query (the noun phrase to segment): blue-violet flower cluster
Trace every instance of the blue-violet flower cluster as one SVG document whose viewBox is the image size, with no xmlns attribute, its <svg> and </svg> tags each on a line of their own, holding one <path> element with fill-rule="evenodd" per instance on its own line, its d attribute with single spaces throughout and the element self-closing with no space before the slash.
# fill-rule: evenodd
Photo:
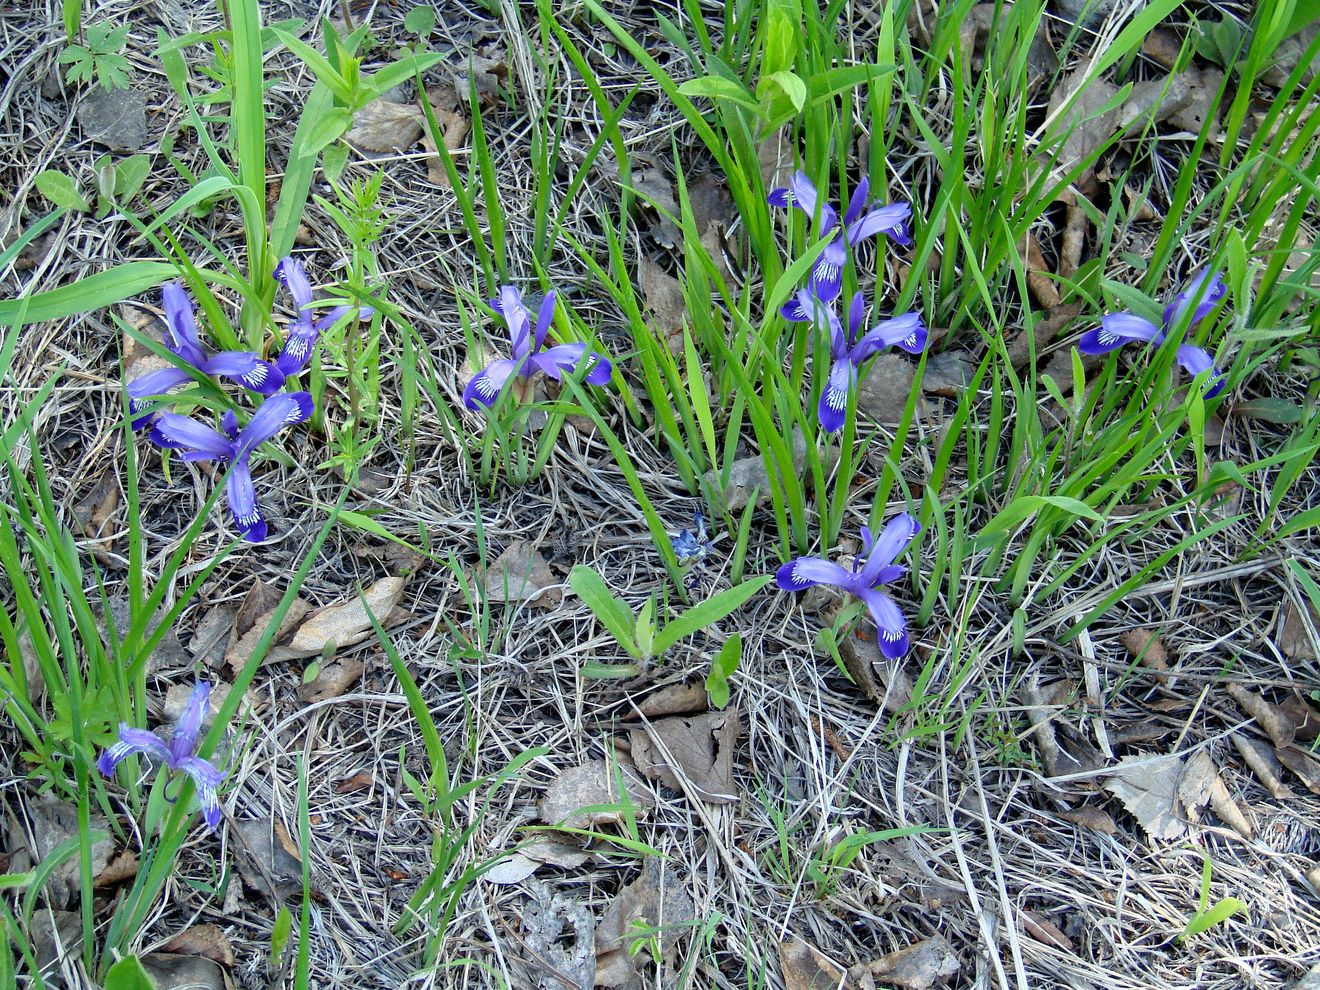
<svg viewBox="0 0 1320 990">
<path fill-rule="evenodd" d="M 1188 287 L 1178 294 L 1164 308 L 1161 327 L 1133 313 L 1123 312 L 1102 316 L 1100 327 L 1084 332 L 1076 345 L 1082 353 L 1093 355 L 1105 354 L 1131 342 L 1162 344 L 1170 332 L 1186 317 L 1190 328 L 1212 312 L 1226 293 L 1225 287 L 1218 274 L 1204 269 L 1195 275 Z M 1210 371 L 1203 397 L 1209 399 L 1220 393 L 1225 386 L 1224 374 L 1215 366 L 1210 352 L 1194 344 L 1182 343 L 1177 348 L 1176 361 L 1193 376 Z"/>
<path fill-rule="evenodd" d="M 313 290 L 300 262 L 290 256 L 279 263 L 274 275 L 293 297 L 298 316 L 288 330 L 283 349 L 272 363 L 249 351 L 224 351 L 208 355 L 200 340 L 191 299 L 181 284 L 172 281 L 161 287 L 166 331 L 165 344 L 182 364 L 152 371 L 127 383 L 133 429 L 149 429 L 149 437 L 160 446 L 178 451 L 185 461 L 211 460 L 230 468 L 225 493 L 237 527 L 245 540 L 259 543 L 267 537 L 267 526 L 257 503 L 249 462 L 255 449 L 284 428 L 305 421 L 313 414 L 313 403 L 309 392 L 281 392 L 288 380 L 301 373 L 309 361 L 320 334 L 356 307 L 340 305 L 316 320 L 312 315 Z M 200 376 L 221 377 L 235 381 L 265 398 L 244 428 L 231 409 L 221 419 L 222 433 L 189 417 L 167 411 L 143 411 L 149 398 L 162 395 Z M 359 318 L 368 319 L 374 314 L 370 306 L 357 309 Z"/>
<path fill-rule="evenodd" d="M 822 558 L 799 557 L 780 567 L 776 574 L 776 583 L 784 591 L 799 592 L 816 585 L 834 586 L 856 597 L 864 602 L 876 624 L 880 649 L 888 658 L 901 658 L 909 649 L 905 617 L 895 602 L 879 588 L 903 576 L 908 568 L 892 563 L 910 544 L 922 527 L 912 516 L 903 513 L 888 521 L 878 540 L 873 540 L 868 527 L 861 527 L 863 551 L 854 561 L 852 570 Z"/>
<path fill-rule="evenodd" d="M 167 741 L 154 731 L 135 728 L 121 721 L 119 728 L 119 741 L 103 751 L 97 762 L 101 774 L 110 777 L 121 761 L 133 754 L 148 755 L 165 764 L 170 770 L 183 772 L 192 779 L 195 785 L 205 823 L 213 830 L 219 826 L 221 812 L 217 791 L 225 775 L 210 762 L 196 755 L 201 726 L 207 709 L 211 687 L 208 682 L 197 682 L 183 713 Z"/>
<path fill-rule="evenodd" d="M 511 337 L 511 358 L 493 361 L 473 377 L 464 389 L 463 400 L 467 408 L 475 410 L 493 405 L 508 382 L 515 377 L 525 382 L 538 370 L 558 381 L 564 372 L 575 372 L 586 363 L 588 367 L 583 381 L 598 386 L 609 381 L 613 364 L 604 354 L 587 351 L 585 343 L 579 342 L 545 347 L 546 338 L 553 321 L 556 293 L 553 289 L 547 292 L 540 306 L 534 329 L 518 288 L 503 285 L 498 297 L 490 301 L 491 307 L 505 319 Z"/>
</svg>

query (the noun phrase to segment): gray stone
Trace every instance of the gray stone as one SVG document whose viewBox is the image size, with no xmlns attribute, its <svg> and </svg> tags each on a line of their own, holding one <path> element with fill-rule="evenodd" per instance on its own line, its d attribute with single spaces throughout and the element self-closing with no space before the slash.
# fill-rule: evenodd
<svg viewBox="0 0 1320 990">
<path fill-rule="evenodd" d="M 1095 28 L 1117 7 L 1117 0 L 1056 0 L 1054 6 L 1059 17 L 1071 23 L 1081 23 L 1082 27 Z"/>
<path fill-rule="evenodd" d="M 915 366 L 908 360 L 896 354 L 881 354 L 873 363 L 859 384 L 857 403 L 858 410 L 868 415 L 883 425 L 895 425 L 900 421 L 915 383 Z"/>
<path fill-rule="evenodd" d="M 945 397 L 957 398 L 968 386 L 975 372 L 970 356 L 965 351 L 946 351 L 928 358 L 924 371 L 921 385 L 924 392 Z"/>
<path fill-rule="evenodd" d="M 107 146 L 114 150 L 136 151 L 146 145 L 148 136 L 145 113 L 146 100 L 143 94 L 135 90 L 103 90 L 98 88 L 84 96 L 78 106 L 76 116 L 86 138 Z"/>
</svg>

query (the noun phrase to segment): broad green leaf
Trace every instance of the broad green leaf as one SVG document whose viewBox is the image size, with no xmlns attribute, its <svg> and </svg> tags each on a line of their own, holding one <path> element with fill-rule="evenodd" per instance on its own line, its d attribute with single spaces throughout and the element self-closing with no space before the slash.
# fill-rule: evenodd
<svg viewBox="0 0 1320 990">
<path fill-rule="evenodd" d="M 327 111 L 315 124 L 307 136 L 307 143 L 302 149 L 302 157 L 314 156 L 324 148 L 348 132 L 353 123 L 353 115 L 346 107 L 335 107 Z"/>
<path fill-rule="evenodd" d="M 734 633 L 726 641 L 712 660 L 710 672 L 706 680 L 706 689 L 711 702 L 716 708 L 723 709 L 730 701 L 730 691 L 728 680 L 739 667 L 742 653 L 742 638 L 740 633 Z"/>
<path fill-rule="evenodd" d="M 1065 496 L 1025 496 L 1016 499 L 989 521 L 980 532 L 980 538 L 999 533 L 1013 528 L 1034 514 L 1045 508 L 1057 508 L 1076 516 L 1094 521 L 1102 521 L 1103 517 L 1085 503 L 1077 499 Z"/>
<path fill-rule="evenodd" d="M 626 651 L 637 658 L 642 656 L 633 634 L 635 619 L 631 609 L 623 601 L 612 594 L 602 578 L 592 568 L 579 564 L 573 567 L 569 576 L 569 586 L 588 606 L 606 628 Z"/>
<path fill-rule="evenodd" d="M 0 301 L 0 325 L 11 325 L 20 317 L 29 323 L 50 321 L 100 309 L 151 289 L 178 275 L 178 271 L 173 265 L 161 262 L 137 261 L 127 263 L 48 291 L 36 294 L 26 299 Z"/>
<path fill-rule="evenodd" d="M 1292 400 L 1281 398 L 1259 398 L 1237 404 L 1233 410 L 1236 414 L 1249 418 L 1282 425 L 1301 423 L 1304 413 L 1303 407 Z"/>
<path fill-rule="evenodd" d="M 425 38 L 431 34 L 436 24 L 436 14 L 434 8 L 428 5 L 419 5 L 408 12 L 404 19 L 404 28 L 410 32 Z"/>
<path fill-rule="evenodd" d="M 65 173 L 55 170 L 44 170 L 36 175 L 34 181 L 37 190 L 56 206 L 83 212 L 90 210 L 90 204 L 82 195 L 73 179 Z"/>
<path fill-rule="evenodd" d="M 156 990 L 154 984 L 136 956 L 128 956 L 121 959 L 112 966 L 106 976 L 105 990 Z"/>
<path fill-rule="evenodd" d="M 655 634 L 655 597 L 650 597 L 646 601 L 637 615 L 635 626 L 635 641 L 640 652 L 643 657 L 651 657 Z"/>
<path fill-rule="evenodd" d="M 744 85 L 733 80 L 717 76 L 708 76 L 690 80 L 677 87 L 680 93 L 689 97 L 702 97 L 713 100 L 726 100 L 745 107 L 759 115 L 763 113 L 761 106 Z"/>
<path fill-rule="evenodd" d="M 766 14 L 766 31 L 762 62 L 762 72 L 772 74 L 793 68 L 803 37 L 801 5 L 797 0 L 770 0 Z"/>
<path fill-rule="evenodd" d="M 771 87 L 777 89 L 785 95 L 791 103 L 796 111 L 801 112 L 805 105 L 808 93 L 806 83 L 796 74 L 788 70 L 784 70 L 763 78 L 758 85 L 758 94 L 764 98 Z"/>
<path fill-rule="evenodd" d="M 655 644 L 655 655 L 660 656 L 681 639 L 724 618 L 741 606 L 770 582 L 772 576 L 764 575 L 719 593 L 687 610 L 657 633 Z"/>
<path fill-rule="evenodd" d="M 115 197 L 121 202 L 128 202 L 140 191 L 151 170 L 151 160 L 148 155 L 136 154 L 124 159 L 115 165 L 115 178 L 114 189 Z"/>
</svg>

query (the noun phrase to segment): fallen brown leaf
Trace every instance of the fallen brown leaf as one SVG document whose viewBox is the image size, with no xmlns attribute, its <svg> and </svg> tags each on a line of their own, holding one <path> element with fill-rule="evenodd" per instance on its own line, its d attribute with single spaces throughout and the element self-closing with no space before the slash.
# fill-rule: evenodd
<svg viewBox="0 0 1320 990">
<path fill-rule="evenodd" d="M 667 685 L 648 695 L 638 703 L 638 712 L 650 720 L 670 715 L 706 712 L 708 708 L 708 697 L 704 684 L 699 681 L 693 681 Z"/>
<path fill-rule="evenodd" d="M 680 357 L 683 350 L 683 329 L 687 322 L 687 308 L 682 284 L 647 256 L 643 255 L 638 260 L 639 279 L 645 304 L 648 323 L 667 343 L 672 353 Z"/>
<path fill-rule="evenodd" d="M 300 700 L 307 705 L 341 696 L 359 681 L 365 669 L 365 664 L 354 656 L 332 658 L 322 663 L 313 679 L 300 684 L 296 692 Z"/>
<path fill-rule="evenodd" d="M 189 956 L 201 956 L 226 967 L 233 967 L 235 960 L 233 950 L 224 930 L 213 924 L 199 924 L 186 929 L 169 939 L 161 948 L 163 952 Z"/>
<path fill-rule="evenodd" d="M 1138 658 L 1146 666 L 1159 672 L 1167 672 L 1169 668 L 1167 651 L 1157 633 L 1152 630 L 1139 628 L 1126 631 L 1120 634 L 1119 639 L 1122 644 L 1134 658 Z M 1156 678 L 1163 683 L 1167 681 L 1167 675 Z"/>
<path fill-rule="evenodd" d="M 604 760 L 595 760 L 564 770 L 548 787 L 539 804 L 539 814 L 542 821 L 551 825 L 580 829 L 587 829 L 621 823 L 624 819 L 623 811 L 601 806 L 618 805 L 625 799 L 634 806 L 634 812 L 644 812 L 652 806 L 652 800 L 643 787 L 634 770 L 625 766 L 616 766 Z M 620 792 L 616 772 L 622 780 L 626 795 Z"/>
<path fill-rule="evenodd" d="M 1076 948 L 1072 940 L 1059 928 L 1052 922 L 1039 913 L 1028 910 L 1023 910 L 1022 915 L 1024 931 L 1038 941 L 1049 944 L 1068 952 L 1075 953 Z"/>
<path fill-rule="evenodd" d="M 1281 800 L 1293 799 L 1297 796 L 1282 780 L 1283 767 L 1269 745 L 1242 732 L 1236 732 L 1231 737 L 1240 754 L 1261 783 L 1272 796 Z"/>
<path fill-rule="evenodd" d="M 248 633 L 257 623 L 260 618 L 267 615 L 277 607 L 283 594 L 277 589 L 257 578 L 253 578 L 252 584 L 240 605 L 234 618 L 234 637 L 240 638 Z"/>
<path fill-rule="evenodd" d="M 131 849 L 124 849 L 108 863 L 104 869 L 94 877 L 94 887 L 99 888 L 109 887 L 123 882 L 136 876 L 139 868 L 139 861 L 137 856 Z"/>
<path fill-rule="evenodd" d="M 1082 65 L 1062 79 L 1049 102 L 1048 115 L 1056 121 L 1057 132 L 1066 133 L 1055 168 L 1060 172 L 1071 170 L 1103 144 L 1114 131 L 1118 118 L 1117 108 L 1101 113 L 1119 91 L 1103 77 L 1091 78 L 1086 65 Z M 1085 170 L 1075 182 L 1089 196 L 1097 187 L 1093 167 Z M 1066 112 L 1059 113 L 1074 93 L 1078 94 Z"/>
<path fill-rule="evenodd" d="M 1254 836 L 1254 828 L 1241 812 L 1224 785 L 1218 769 L 1205 750 L 1198 750 L 1188 758 L 1183 774 L 1178 786 L 1178 796 L 1185 809 L 1187 817 L 1193 823 L 1200 822 L 1200 812 L 1208 801 L 1222 822 L 1249 840 Z"/>
<path fill-rule="evenodd" d="M 1279 761 L 1296 775 L 1312 793 L 1320 794 L 1320 761 L 1312 753 L 1294 746 L 1276 747 L 1275 754 Z"/>
<path fill-rule="evenodd" d="M 536 608 L 552 608 L 563 599 L 563 579 L 555 575 L 532 541 L 520 540 L 513 543 L 490 565 L 482 576 L 486 599 L 491 602 L 514 603 L 525 601 Z"/>
<path fill-rule="evenodd" d="M 278 818 L 235 821 L 233 831 L 239 841 L 235 843 L 240 874 L 245 884 L 251 889 L 263 891 L 277 904 L 301 888 L 301 854 L 286 828 Z"/>
<path fill-rule="evenodd" d="M 341 603 L 321 608 L 307 615 L 286 643 L 272 649 L 269 660 L 322 656 L 366 640 L 373 635 L 372 615 L 383 624 L 401 599 L 405 582 L 402 577 L 385 577 L 375 582 L 359 596 L 355 594 Z"/>
<path fill-rule="evenodd" d="M 1161 756 L 1141 755 L 1122 759 L 1114 769 L 1114 775 L 1104 781 L 1103 788 L 1120 799 L 1126 808 L 1136 819 L 1148 836 L 1154 839 L 1176 839 L 1187 833 L 1187 825 L 1181 817 L 1178 789 L 1183 773 L 1183 761 L 1177 756 Z"/>
<path fill-rule="evenodd" d="M 837 990 L 843 983 L 845 972 L 838 968 L 820 952 L 800 939 L 792 938 L 777 945 L 782 977 L 786 990 Z"/>
<path fill-rule="evenodd" d="M 911 701 L 913 685 L 901 662 L 885 657 L 873 639 L 861 639 L 855 632 L 838 640 L 839 651 L 849 675 L 864 695 L 888 712 L 898 712 Z"/>
<path fill-rule="evenodd" d="M 83 535 L 96 541 L 94 547 L 107 552 L 113 548 L 114 540 L 108 533 L 113 528 L 112 521 L 121 504 L 121 491 L 114 468 L 108 466 L 100 475 L 88 494 L 73 506 L 72 511 L 75 520 Z"/>
<path fill-rule="evenodd" d="M 363 771 L 336 782 L 334 789 L 337 794 L 347 794 L 369 789 L 374 785 L 374 777 L 370 774 Z"/>
<path fill-rule="evenodd" d="M 227 981 L 223 969 L 210 959 L 192 955 L 184 955 L 161 952 L 153 952 L 141 957 L 140 962 L 150 978 L 154 990 L 227 990 Z"/>
<path fill-rule="evenodd" d="M 422 133 L 423 114 L 414 104 L 403 104 L 381 98 L 368 103 L 354 114 L 354 123 L 344 138 L 352 145 L 374 152 L 404 151 L 415 145 Z"/>
<path fill-rule="evenodd" d="M 1289 597 L 1278 635 L 1278 648 L 1291 660 L 1316 660 L 1316 645 L 1311 630 L 1320 630 L 1320 613 L 1308 600 L 1305 604 L 1305 609 L 1299 607 L 1295 599 Z"/>
<path fill-rule="evenodd" d="M 741 721 L 736 711 L 726 710 L 697 716 L 678 716 L 660 719 L 645 727 L 631 730 L 629 734 L 633 761 L 642 775 L 659 781 L 674 790 L 686 793 L 689 786 L 703 802 L 728 803 L 738 800 L 732 772 L 733 747 L 741 733 Z"/>
<path fill-rule="evenodd" d="M 850 977 L 859 978 L 864 974 L 879 982 L 911 990 L 926 990 L 958 974 L 962 966 L 948 941 L 941 936 L 934 936 L 870 962 L 851 967 L 848 972 Z"/>
<path fill-rule="evenodd" d="M 1260 695 L 1237 683 L 1229 683 L 1227 687 L 1228 693 L 1246 711 L 1269 736 L 1275 746 L 1281 748 L 1289 746 L 1295 738 L 1296 728 L 1285 712 L 1267 701 Z"/>
<path fill-rule="evenodd" d="M 657 937 L 662 959 L 653 961 L 658 964 L 671 959 L 679 941 L 687 931 L 696 914 L 694 901 L 677 877 L 672 867 L 668 867 L 655 857 L 648 857 L 641 875 L 632 883 L 624 887 L 606 907 L 596 928 L 595 945 L 597 960 L 596 986 L 620 986 L 650 960 L 650 939 L 634 953 L 635 932 L 638 928 L 659 930 Z M 604 973 L 609 980 L 601 980 Z"/>
<path fill-rule="evenodd" d="M 1112 817 L 1109 813 L 1100 808 L 1084 805 L 1068 811 L 1058 812 L 1058 816 L 1064 820 L 1107 835 L 1117 834 L 1118 828 Z"/>
</svg>

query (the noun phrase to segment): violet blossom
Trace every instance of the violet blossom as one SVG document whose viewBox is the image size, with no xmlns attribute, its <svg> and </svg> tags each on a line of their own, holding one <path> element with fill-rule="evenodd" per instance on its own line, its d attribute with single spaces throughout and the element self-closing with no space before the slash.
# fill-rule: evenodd
<svg viewBox="0 0 1320 990">
<path fill-rule="evenodd" d="M 314 407 L 311 395 L 304 391 L 293 393 L 282 392 L 267 399 L 255 412 L 246 426 L 240 429 L 233 411 L 226 412 L 222 418 L 223 433 L 194 419 L 174 413 L 160 413 L 151 432 L 152 439 L 161 446 L 176 450 L 184 461 L 214 461 L 223 465 L 231 465 L 226 484 L 226 496 L 236 524 L 245 540 L 256 543 L 266 539 L 267 526 L 257 502 L 250 467 L 250 457 L 257 448 L 284 428 L 306 421 L 312 414 Z"/>
<path fill-rule="evenodd" d="M 180 282 L 171 281 L 162 285 L 162 305 L 166 330 L 165 343 L 169 350 L 194 370 L 204 375 L 229 378 L 256 392 L 268 396 L 279 390 L 284 383 L 285 375 L 279 368 L 259 358 L 257 354 L 247 351 L 222 351 L 208 356 L 200 340 L 191 300 Z M 183 367 L 172 366 L 151 371 L 134 379 L 127 384 L 134 429 L 141 429 L 151 421 L 151 414 L 139 415 L 147 397 L 163 395 L 175 387 L 193 380 L 194 375 Z"/>
<path fill-rule="evenodd" d="M 908 568 L 892 563 L 910 544 L 921 528 L 917 520 L 907 513 L 902 513 L 889 521 L 877 540 L 873 542 L 869 527 L 861 526 L 862 552 L 855 560 L 851 571 L 832 561 L 813 557 L 799 557 L 780 567 L 776 574 L 776 583 L 784 591 L 799 592 L 817 584 L 834 586 L 862 600 L 868 608 L 877 626 L 879 646 L 884 655 L 892 659 L 904 656 L 909 648 L 905 617 L 895 602 L 879 588 L 903 576 Z"/>
<path fill-rule="evenodd" d="M 357 307 L 357 319 L 368 320 L 374 315 L 374 308 L 366 306 L 339 305 L 330 309 L 319 319 L 314 319 L 311 309 L 313 302 L 313 289 L 302 265 L 295 257 L 289 256 L 279 261 L 273 276 L 289 291 L 297 310 L 297 320 L 290 326 L 282 349 L 274 364 L 285 377 L 293 377 L 307 365 L 320 334 Z"/>
<path fill-rule="evenodd" d="M 515 376 L 527 382 L 537 370 L 558 381 L 564 372 L 573 372 L 588 364 L 584 382 L 595 385 L 605 384 L 611 376 L 612 363 L 604 354 L 586 351 L 587 345 L 582 342 L 543 346 L 552 323 L 556 296 L 554 289 L 548 292 L 541 304 L 534 329 L 519 292 L 514 286 L 502 286 L 499 297 L 490 301 L 491 307 L 504 318 L 511 336 L 511 358 L 493 361 L 473 377 L 464 389 L 463 400 L 467 408 L 475 410 L 493 405 L 508 381 Z"/>
<path fill-rule="evenodd" d="M 906 224 L 912 210 L 906 202 L 880 205 L 868 201 L 870 181 L 864 176 L 855 189 L 841 221 L 835 207 L 828 203 L 820 203 L 821 237 L 836 231 L 813 265 L 811 284 L 818 298 L 829 303 L 838 297 L 842 284 L 842 270 L 847 258 L 847 248 L 856 246 L 864 240 L 883 234 L 898 244 L 906 246 L 912 244 Z M 778 207 L 796 206 L 810 218 L 815 216 L 819 198 L 817 190 L 804 171 L 798 170 L 792 176 L 787 187 L 772 190 L 767 198 L 770 205 Z"/>
<path fill-rule="evenodd" d="M 219 826 L 221 811 L 217 791 L 225 775 L 210 762 L 196 755 L 202 722 L 207 709 L 211 686 L 208 682 L 197 682 L 190 696 L 183 714 L 171 732 L 168 741 L 156 732 L 135 728 L 124 722 L 119 724 L 119 741 L 103 751 L 96 764 L 102 775 L 110 777 L 120 762 L 133 754 L 146 754 L 165 764 L 169 769 L 187 774 L 194 782 L 205 822 L 213 830 Z"/>
<path fill-rule="evenodd" d="M 1189 328 L 1211 313 L 1225 294 L 1225 287 L 1218 274 L 1207 269 L 1197 273 L 1186 289 L 1176 295 L 1164 308 L 1161 326 L 1128 311 L 1102 316 L 1100 326 L 1082 334 L 1076 346 L 1083 354 L 1094 355 L 1106 354 L 1132 341 L 1162 345 L 1171 331 L 1186 317 Z M 1223 374 L 1214 364 L 1212 355 L 1204 348 L 1190 343 L 1180 343 L 1174 356 L 1179 364 L 1193 376 L 1210 371 L 1203 397 L 1209 399 L 1220 393 L 1226 385 Z"/>
<path fill-rule="evenodd" d="M 927 344 L 927 331 L 918 313 L 908 313 L 879 322 L 865 334 L 861 334 L 866 315 L 865 299 L 860 291 L 852 297 L 848 312 L 848 326 L 846 332 L 831 304 L 822 301 L 804 288 L 780 312 L 790 322 L 810 322 L 829 333 L 832 363 L 827 381 L 821 392 L 817 413 L 820 424 L 827 432 L 836 432 L 844 423 L 849 393 L 858 380 L 859 369 L 864 362 L 884 348 L 894 346 L 913 354 L 920 354 Z"/>
</svg>

